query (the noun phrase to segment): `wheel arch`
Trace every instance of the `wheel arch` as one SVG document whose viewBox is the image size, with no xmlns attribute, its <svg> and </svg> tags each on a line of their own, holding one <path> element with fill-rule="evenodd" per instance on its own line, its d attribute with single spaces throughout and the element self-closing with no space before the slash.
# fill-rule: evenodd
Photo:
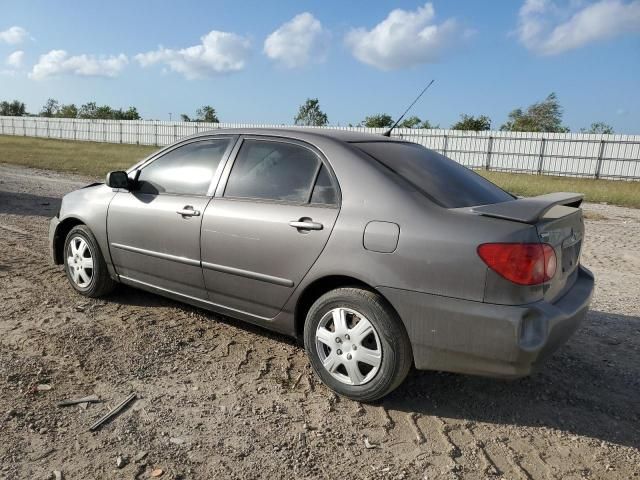
<svg viewBox="0 0 640 480">
<path fill-rule="evenodd" d="M 64 244 L 67 236 L 71 229 L 79 225 L 86 225 L 86 223 L 77 217 L 68 217 L 61 221 L 57 227 L 54 235 L 53 246 L 54 262 L 59 265 L 64 263 Z"/>
<path fill-rule="evenodd" d="M 299 296 L 297 300 L 294 312 L 295 331 L 296 337 L 302 341 L 303 337 L 304 327 L 308 311 L 316 300 L 326 293 L 337 288 L 354 287 L 361 288 L 376 293 L 381 296 L 392 309 L 397 312 L 391 303 L 385 297 L 381 292 L 371 285 L 357 278 L 346 275 L 330 275 L 316 279 L 304 288 L 303 292 Z"/>
</svg>

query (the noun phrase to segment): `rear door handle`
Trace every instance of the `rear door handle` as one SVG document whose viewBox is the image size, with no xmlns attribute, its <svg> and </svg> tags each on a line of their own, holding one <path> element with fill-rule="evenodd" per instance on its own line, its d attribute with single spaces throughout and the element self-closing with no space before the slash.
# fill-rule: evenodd
<svg viewBox="0 0 640 480">
<path fill-rule="evenodd" d="M 200 214 L 201 214 L 199 210 L 195 210 L 192 206 L 188 205 L 179 210 L 177 210 L 176 213 L 184 217 L 200 216 Z"/>
<path fill-rule="evenodd" d="M 299 230 L 322 230 L 324 226 L 320 223 L 307 220 L 301 220 L 296 221 L 290 221 L 289 224 L 290 226 Z"/>
</svg>

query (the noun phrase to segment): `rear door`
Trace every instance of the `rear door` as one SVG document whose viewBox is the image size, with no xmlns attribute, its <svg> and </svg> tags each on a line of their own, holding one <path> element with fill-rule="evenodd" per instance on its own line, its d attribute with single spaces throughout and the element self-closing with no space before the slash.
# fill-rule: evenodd
<svg viewBox="0 0 640 480">
<path fill-rule="evenodd" d="M 201 245 L 203 274 L 210 301 L 228 308 L 264 318 L 272 318 L 277 314 L 323 250 L 335 223 L 339 210 L 339 189 L 328 164 L 315 149 L 301 142 L 261 137 L 244 137 L 233 164 L 228 164 L 215 197 L 204 212 Z"/>
<path fill-rule="evenodd" d="M 200 262 L 200 232 L 203 213 L 213 194 L 216 179 L 220 176 L 224 160 L 232 146 L 233 137 L 217 137 L 183 144 L 154 159 L 135 171 L 131 175 L 139 174 L 137 185 L 133 191 L 119 191 L 110 203 L 107 220 L 107 228 L 110 251 L 117 273 L 130 282 L 148 284 L 185 295 L 205 299 L 206 295 Z"/>
</svg>

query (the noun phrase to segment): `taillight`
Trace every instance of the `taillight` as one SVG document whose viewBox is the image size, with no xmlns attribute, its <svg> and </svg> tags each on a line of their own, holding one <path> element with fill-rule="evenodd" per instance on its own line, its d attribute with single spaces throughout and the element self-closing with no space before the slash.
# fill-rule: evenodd
<svg viewBox="0 0 640 480">
<path fill-rule="evenodd" d="M 555 251 L 551 245 L 540 243 L 487 243 L 479 246 L 477 251 L 482 260 L 493 270 L 503 277 L 512 282 L 521 285 L 538 285 L 551 279 L 555 274 L 557 266 Z"/>
</svg>

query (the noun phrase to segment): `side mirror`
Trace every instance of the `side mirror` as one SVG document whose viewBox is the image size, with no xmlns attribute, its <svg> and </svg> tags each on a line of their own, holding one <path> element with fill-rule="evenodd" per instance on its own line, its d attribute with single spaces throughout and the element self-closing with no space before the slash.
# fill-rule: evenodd
<svg viewBox="0 0 640 480">
<path fill-rule="evenodd" d="M 130 182 L 127 173 L 123 171 L 111 171 L 106 176 L 106 185 L 112 188 L 120 188 L 128 190 L 130 189 Z"/>
</svg>

